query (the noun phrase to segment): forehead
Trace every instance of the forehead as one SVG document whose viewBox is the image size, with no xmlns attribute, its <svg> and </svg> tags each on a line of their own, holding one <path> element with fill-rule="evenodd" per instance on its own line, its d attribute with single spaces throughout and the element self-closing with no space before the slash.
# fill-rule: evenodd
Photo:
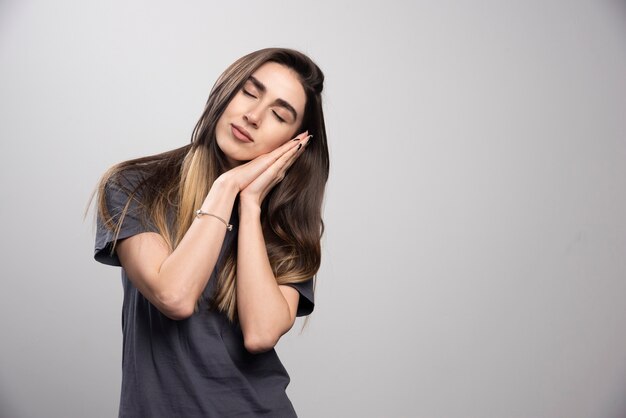
<svg viewBox="0 0 626 418">
<path fill-rule="evenodd" d="M 306 96 L 304 89 L 301 84 L 295 71 L 281 64 L 273 62 L 267 62 L 258 68 L 252 75 L 268 88 L 266 94 L 272 96 L 272 98 L 280 98 L 290 103 L 295 108 L 299 115 L 302 115 L 305 106 Z"/>
</svg>

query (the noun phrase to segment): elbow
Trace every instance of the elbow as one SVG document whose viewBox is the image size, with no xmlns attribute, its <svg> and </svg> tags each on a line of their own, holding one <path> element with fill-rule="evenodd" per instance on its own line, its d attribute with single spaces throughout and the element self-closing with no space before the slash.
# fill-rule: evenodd
<svg viewBox="0 0 626 418">
<path fill-rule="evenodd" d="M 269 351 L 274 348 L 278 341 L 278 339 L 273 336 L 269 335 L 250 334 L 246 334 L 244 337 L 244 345 L 247 351 L 253 354 L 257 354 Z"/>
<path fill-rule="evenodd" d="M 195 307 L 195 303 L 173 294 L 161 294 L 158 298 L 158 302 L 157 307 L 161 313 L 173 320 L 183 320 L 188 318 L 193 315 Z"/>
<path fill-rule="evenodd" d="M 286 323 L 284 327 L 268 326 L 264 326 L 261 324 L 249 325 L 243 329 L 244 345 L 247 351 L 253 354 L 257 354 L 269 351 L 273 349 L 280 339 L 293 325 L 295 318 L 290 318 L 288 325 Z"/>
</svg>

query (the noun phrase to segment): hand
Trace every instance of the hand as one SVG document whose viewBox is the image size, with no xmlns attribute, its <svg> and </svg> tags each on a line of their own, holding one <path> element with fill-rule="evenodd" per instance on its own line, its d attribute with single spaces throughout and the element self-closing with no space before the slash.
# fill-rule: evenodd
<svg viewBox="0 0 626 418">
<path fill-rule="evenodd" d="M 269 164 L 264 164 L 264 169 L 261 173 L 240 191 L 240 203 L 250 203 L 260 206 L 262 202 L 272 188 L 277 184 L 284 179 L 286 172 L 289 168 L 304 151 L 310 139 L 308 132 L 298 135 L 299 140 L 290 141 L 271 153 L 260 156 L 250 162 L 254 162 L 258 159 L 267 156 L 272 156 Z"/>
<path fill-rule="evenodd" d="M 286 153 L 293 149 L 298 147 L 298 145 L 307 135 L 309 131 L 305 131 L 294 138 L 289 140 L 271 152 L 261 155 L 246 163 L 229 170 L 221 175 L 218 179 L 221 182 L 226 184 L 230 187 L 233 187 L 238 193 L 245 189 L 248 185 L 265 171 L 280 158 Z"/>
</svg>

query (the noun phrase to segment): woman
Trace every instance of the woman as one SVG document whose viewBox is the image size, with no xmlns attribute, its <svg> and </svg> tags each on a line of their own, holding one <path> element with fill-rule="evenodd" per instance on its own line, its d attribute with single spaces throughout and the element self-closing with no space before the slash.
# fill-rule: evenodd
<svg viewBox="0 0 626 418">
<path fill-rule="evenodd" d="M 313 279 L 320 266 L 320 240 L 324 229 L 320 211 L 329 170 L 329 161 L 321 97 L 324 77 L 322 71 L 306 55 L 292 49 L 268 48 L 245 55 L 227 68 L 212 88 L 204 111 L 193 132 L 190 144 L 168 152 L 123 162 L 112 167 L 103 175 L 98 188 L 98 224 L 94 256 L 97 261 L 122 267 L 124 297 L 122 318 L 123 338 L 123 375 L 119 415 L 138 417 L 251 417 L 255 416 L 288 417 L 297 416 L 284 390 L 290 380 L 273 347 L 292 326 L 297 316 L 309 315 L 314 308 Z"/>
</svg>

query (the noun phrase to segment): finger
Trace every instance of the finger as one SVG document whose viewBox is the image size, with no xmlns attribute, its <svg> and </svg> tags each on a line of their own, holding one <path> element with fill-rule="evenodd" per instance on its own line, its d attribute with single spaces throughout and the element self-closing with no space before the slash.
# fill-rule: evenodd
<svg viewBox="0 0 626 418">
<path fill-rule="evenodd" d="M 303 135 L 307 133 L 307 130 L 294 138 L 286 141 L 286 142 L 269 153 L 263 154 L 245 164 L 255 166 L 262 171 L 265 171 L 275 163 L 283 156 L 288 152 L 294 148 L 297 148 L 302 139 L 307 137 Z"/>
<path fill-rule="evenodd" d="M 262 193 L 263 199 L 266 193 L 285 178 L 286 172 L 291 165 L 304 150 L 304 146 L 301 139 L 300 141 L 292 141 L 297 143 L 292 146 L 257 177 L 255 181 L 259 184 L 267 184 L 262 189 L 266 191 Z M 310 140 L 310 136 L 303 139 Z"/>
<path fill-rule="evenodd" d="M 277 171 L 275 175 L 281 180 L 285 177 L 286 172 L 302 153 L 305 149 L 305 143 L 301 143 L 294 147 L 284 154 L 275 164 Z"/>
<path fill-rule="evenodd" d="M 291 140 L 295 141 L 302 140 L 309 136 L 308 131 L 309 130 L 305 130 L 305 131 L 299 134 Z"/>
<path fill-rule="evenodd" d="M 305 131 L 294 138 L 294 140 L 289 140 L 284 144 L 271 152 L 260 156 L 246 163 L 251 174 L 255 178 L 266 172 L 271 176 L 275 176 L 290 156 L 303 147 L 301 144 L 303 139 L 307 139 L 308 131 Z"/>
<path fill-rule="evenodd" d="M 292 147 L 279 158 L 276 161 L 272 166 L 278 171 L 284 171 L 290 165 L 289 163 L 298 153 L 302 148 L 302 144 L 298 144 Z"/>
<path fill-rule="evenodd" d="M 291 139 L 286 141 L 286 142 L 271 153 L 269 154 L 276 154 L 276 160 L 285 153 L 292 149 L 293 147 L 297 147 L 297 145 L 307 138 L 308 134 L 308 130 L 301 133 L 295 137 Z"/>
<path fill-rule="evenodd" d="M 287 168 L 292 165 L 299 156 L 306 150 L 307 146 L 311 140 L 313 135 L 309 135 L 305 138 L 304 138 L 296 148 L 296 152 L 292 154 L 292 155 L 286 163 Z"/>
</svg>

